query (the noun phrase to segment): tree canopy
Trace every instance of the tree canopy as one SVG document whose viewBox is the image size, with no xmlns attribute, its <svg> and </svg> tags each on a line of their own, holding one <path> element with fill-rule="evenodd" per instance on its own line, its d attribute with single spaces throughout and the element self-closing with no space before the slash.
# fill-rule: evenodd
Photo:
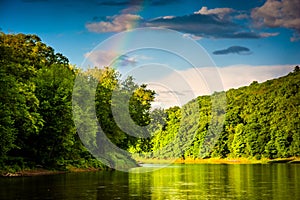
<svg viewBox="0 0 300 200">
<path fill-rule="evenodd" d="M 175 157 L 182 153 L 184 157 L 198 158 L 213 157 L 223 158 L 227 157 L 236 158 L 240 157 L 261 159 L 262 158 L 282 158 L 294 156 L 300 156 L 300 125 L 299 121 L 300 101 L 300 92 L 299 94 L 300 78 L 299 68 L 297 65 L 294 70 L 286 76 L 260 83 L 254 81 L 251 85 L 235 89 L 231 89 L 225 92 L 227 104 L 227 107 L 224 120 L 219 122 L 223 123 L 221 132 L 218 136 L 214 135 L 214 130 L 210 128 L 212 120 L 218 118 L 212 115 L 212 99 L 216 94 L 209 96 L 201 96 L 187 104 L 191 104 L 196 100 L 199 105 L 199 113 L 194 113 L 192 117 L 197 118 L 200 113 L 199 123 L 194 125 L 189 121 L 184 122 L 190 124 L 190 129 L 195 130 L 195 136 L 191 145 L 182 152 L 183 150 L 173 145 L 169 145 L 176 137 L 182 124 L 182 119 L 181 109 L 177 107 L 171 108 L 164 111 L 167 116 L 165 120 L 165 125 L 158 126 L 159 128 L 154 131 L 151 141 L 153 155 L 158 158 Z M 205 143 L 204 140 L 212 135 L 218 140 L 214 143 Z M 189 133 L 184 135 L 188 137 Z M 182 137 L 180 141 L 185 140 Z M 206 154 L 201 153 L 206 151 Z M 157 151 L 161 149 L 164 151 Z"/>
<path fill-rule="evenodd" d="M 70 167 L 103 167 L 103 164 L 92 156 L 82 143 L 73 120 L 72 98 L 75 78 L 79 75 L 87 78 L 93 75 L 93 80 L 97 82 L 96 99 L 96 112 L 97 118 L 108 138 L 118 147 L 126 150 L 137 142 L 136 138 L 128 135 L 118 127 L 112 114 L 112 107 L 117 106 L 122 109 L 129 105 L 130 115 L 137 124 L 144 125 L 149 122 L 151 102 L 154 98 L 154 91 L 147 89 L 145 85 L 138 86 L 131 76 L 122 81 L 118 72 L 108 67 L 90 69 L 86 71 L 82 71 L 71 65 L 66 57 L 59 53 L 55 53 L 54 49 L 41 42 L 39 36 L 20 34 L 8 34 L 0 33 L 0 90 L 1 94 L 0 99 L 0 165 L 1 169 L 9 168 L 17 170 L 28 167 L 33 168 L 40 165 L 45 168 L 66 169 Z M 127 106 L 124 102 L 112 102 L 111 98 L 114 91 L 118 95 L 125 94 L 130 98 Z M 89 122 L 82 118 L 81 123 L 89 127 Z M 97 138 L 93 138 L 96 145 L 101 145 L 101 142 L 96 142 Z"/>
<path fill-rule="evenodd" d="M 151 104 L 155 97 L 155 91 L 149 90 L 145 84 L 139 85 L 135 82 L 133 77 L 122 78 L 118 71 L 109 67 L 100 68 L 96 67 L 83 71 L 71 65 L 66 57 L 59 53 L 55 53 L 54 49 L 41 42 L 40 38 L 34 35 L 0 33 L 0 164 L 0 170 L 17 170 L 39 166 L 46 168 L 65 169 L 72 167 L 90 168 L 88 167 L 103 168 L 104 165 L 115 168 L 136 166 L 135 161 L 130 157 L 132 153 L 137 153 L 146 157 L 169 158 L 245 157 L 250 158 L 281 158 L 293 156 L 300 156 L 299 93 L 300 75 L 298 66 L 286 76 L 260 83 L 255 81 L 248 86 L 217 93 L 207 96 L 201 96 L 192 100 L 181 108 L 177 107 L 151 110 Z M 101 127 L 102 133 L 93 128 L 95 124 L 89 115 L 91 110 L 95 110 L 95 118 Z M 84 100 L 86 96 L 92 96 L 95 104 L 88 104 L 81 106 L 77 103 Z M 109 144 L 125 151 L 116 152 L 105 152 L 108 144 L 106 140 L 110 140 Z M 226 110 L 215 106 L 222 97 L 226 97 Z M 82 79 L 86 85 L 76 83 L 76 78 Z M 97 157 L 99 153 L 106 154 L 105 160 Z M 96 85 L 95 92 L 91 89 L 90 85 Z M 80 135 L 79 131 L 86 131 L 86 135 Z M 74 113 L 80 116 L 74 118 Z"/>
</svg>

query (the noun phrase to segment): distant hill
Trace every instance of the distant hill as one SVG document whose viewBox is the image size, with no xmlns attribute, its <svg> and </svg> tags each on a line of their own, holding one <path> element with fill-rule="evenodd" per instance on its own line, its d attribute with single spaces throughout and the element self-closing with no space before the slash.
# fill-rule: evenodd
<svg viewBox="0 0 300 200">
<path fill-rule="evenodd" d="M 271 80 L 261 83 L 255 81 L 248 86 L 230 90 L 222 93 L 217 93 L 211 96 L 201 96 L 190 102 L 182 108 L 176 107 L 165 110 L 166 116 L 153 132 L 153 136 L 150 143 L 152 148 L 150 155 L 159 158 L 169 158 L 188 157 L 192 158 L 215 157 L 223 158 L 227 157 L 236 158 L 242 157 L 249 158 L 282 158 L 294 156 L 300 156 L 300 125 L 299 121 L 300 101 L 299 87 L 300 85 L 300 76 L 299 67 L 296 65 L 294 71 L 283 77 Z M 218 106 L 212 107 L 212 101 L 218 100 L 218 96 L 226 98 L 226 110 L 219 110 Z M 193 108 L 199 107 L 198 112 L 193 112 Z"/>
</svg>

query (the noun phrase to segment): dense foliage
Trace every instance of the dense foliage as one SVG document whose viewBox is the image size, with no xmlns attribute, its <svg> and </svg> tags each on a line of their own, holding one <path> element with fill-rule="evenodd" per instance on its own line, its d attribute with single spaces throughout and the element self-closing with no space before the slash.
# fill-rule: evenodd
<svg viewBox="0 0 300 200">
<path fill-rule="evenodd" d="M 37 36 L 33 35 L 0 33 L 0 150 L 0 170 L 5 170 L 41 167 L 56 169 L 66 169 L 70 167 L 86 168 L 91 167 L 102 168 L 104 163 L 108 166 L 113 167 L 125 165 L 134 167 L 135 163 L 126 152 L 135 153 L 148 157 L 165 158 L 243 157 L 252 158 L 278 158 L 294 156 L 300 156 L 299 94 L 300 74 L 298 66 L 287 76 L 261 83 L 254 82 L 249 86 L 218 93 L 208 96 L 201 96 L 193 100 L 182 107 L 173 107 L 165 110 L 161 109 L 151 110 L 151 103 L 154 99 L 155 92 L 147 89 L 146 85 L 137 85 L 131 76 L 122 80 L 120 74 L 112 68 L 92 68 L 86 71 L 82 71 L 69 64 L 68 59 L 43 43 Z M 89 116 L 91 110 L 95 110 L 95 116 L 105 136 L 100 134 L 99 130 L 93 129 L 95 125 Z M 75 100 L 84 101 L 86 96 L 93 96 L 94 105 L 89 103 L 85 106 L 77 105 Z M 107 145 L 111 145 L 127 151 L 109 152 Z M 88 85 L 78 84 L 74 88 L 76 77 L 82 78 Z M 226 99 L 226 108 L 218 105 Z M 100 158 L 101 162 L 93 156 L 99 155 L 106 155 Z M 78 134 L 79 131 L 88 132 L 85 136 Z M 96 85 L 96 90 L 92 91 L 90 85 Z M 80 116 L 74 119 L 74 113 Z M 86 142 L 83 146 L 82 139 Z"/>
<path fill-rule="evenodd" d="M 5 170 L 10 169 L 19 170 L 25 168 L 31 168 L 40 167 L 58 169 L 65 169 L 69 167 L 103 167 L 104 165 L 94 158 L 81 142 L 73 121 L 72 93 L 76 76 L 80 74 L 85 77 L 93 76 L 98 85 L 96 93 L 96 114 L 101 125 L 110 140 L 119 147 L 127 149 L 136 143 L 135 137 L 130 137 L 120 130 L 114 121 L 111 109 L 112 105 L 111 98 L 113 91 L 121 91 L 130 94 L 130 113 L 135 122 L 142 125 L 148 123 L 150 104 L 154 97 L 154 92 L 147 89 L 145 85 L 140 86 L 134 83 L 133 79 L 129 77 L 124 81 L 120 81 L 120 75 L 114 70 L 110 68 L 99 69 L 97 68 L 82 72 L 69 64 L 68 59 L 59 53 L 55 53 L 53 49 L 41 42 L 40 38 L 34 35 L 0 33 L 0 130 L 0 169 Z M 89 122 L 85 118 L 80 119 L 85 126 L 89 126 Z M 114 103 L 123 105 L 121 101 Z"/>
<path fill-rule="evenodd" d="M 227 157 L 236 158 L 241 157 L 261 159 L 262 158 L 281 158 L 295 156 L 300 156 L 300 125 L 299 121 L 300 101 L 300 95 L 299 91 L 300 81 L 300 75 L 299 68 L 297 65 L 293 72 L 284 77 L 260 83 L 255 81 L 249 86 L 236 89 L 231 89 L 225 93 L 227 103 L 225 117 L 221 120 L 216 120 L 222 123 L 222 130 L 218 135 L 214 135 L 216 142 L 205 142 L 214 132 L 210 126 L 212 125 L 211 121 L 216 119 L 219 115 L 213 115 L 214 111 L 212 108 L 212 99 L 219 99 L 214 97 L 223 93 L 216 93 L 211 96 L 201 96 L 187 104 L 181 109 L 178 107 L 171 108 L 164 111 L 167 116 L 163 118 L 162 123 L 153 132 L 153 136 L 150 143 L 152 147 L 150 153 L 144 153 L 144 155 L 159 158 L 167 158 L 182 157 L 199 158 L 216 157 L 223 158 Z M 181 134 L 180 140 L 176 139 L 180 129 L 188 124 L 190 125 L 189 130 L 193 130 L 195 134 L 193 140 L 187 148 L 178 147 L 172 143 L 177 140 L 178 142 L 187 141 L 191 134 Z M 183 122 L 182 111 L 185 111 L 187 106 L 190 106 L 196 102 L 199 106 L 198 113 L 191 114 L 190 119 L 199 118 L 199 120 L 196 124 L 190 121 Z"/>
<path fill-rule="evenodd" d="M 141 149 L 134 147 L 143 142 L 149 140 L 149 131 L 145 127 L 150 121 L 150 113 L 151 103 L 154 98 L 154 91 L 147 89 L 145 84 L 140 86 L 134 82 L 132 77 L 128 77 L 124 80 L 120 80 L 120 76 L 116 71 L 107 67 L 102 70 L 95 68 L 89 70 L 77 76 L 73 93 L 73 102 L 74 120 L 80 137 L 85 145 L 94 156 L 107 165 L 115 169 L 127 169 L 137 165 L 128 152 L 129 149 L 136 151 L 138 149 L 141 151 L 146 149 Z"/>
</svg>

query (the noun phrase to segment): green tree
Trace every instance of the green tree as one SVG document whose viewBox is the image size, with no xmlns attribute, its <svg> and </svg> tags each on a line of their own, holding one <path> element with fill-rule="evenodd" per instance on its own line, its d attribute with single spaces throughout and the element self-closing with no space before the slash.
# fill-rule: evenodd
<svg viewBox="0 0 300 200">
<path fill-rule="evenodd" d="M 231 89 L 226 92 L 227 102 L 226 118 L 223 127 L 217 125 L 222 124 L 224 111 L 221 106 L 212 107 L 212 96 L 202 96 L 197 98 L 199 105 L 199 112 L 200 120 L 196 130 L 192 129 L 196 127 L 188 120 L 183 123 L 188 128 L 184 131 L 188 136 L 189 129 L 197 133 L 192 143 L 183 152 L 185 157 L 199 158 L 216 157 L 246 157 L 259 159 L 263 157 L 272 158 L 295 156 L 299 156 L 300 146 L 299 140 L 300 136 L 299 113 L 300 108 L 299 101 L 299 92 L 300 80 L 298 66 L 294 70 L 286 76 L 260 83 L 255 81 L 249 86 L 242 87 L 237 89 Z M 178 141 L 173 133 L 181 128 L 180 122 L 172 120 L 169 114 L 165 125 L 152 132 L 153 137 L 152 141 L 153 151 L 163 147 L 172 140 L 176 141 L 170 146 L 166 148 L 163 154 L 154 156 L 161 157 L 166 157 L 179 156 L 177 152 L 180 152 L 180 141 L 186 141 L 184 137 L 180 137 Z M 215 134 L 220 132 L 220 127 L 223 128 L 220 136 Z M 192 119 L 196 114 L 189 114 Z M 190 101 L 187 105 L 191 104 L 194 101 Z"/>
<path fill-rule="evenodd" d="M 38 134 L 43 122 L 37 110 L 39 105 L 39 102 L 35 95 L 35 85 L 31 78 L 35 76 L 37 72 L 36 64 L 34 60 L 29 57 L 22 51 L 26 46 L 26 51 L 30 51 L 31 47 L 27 47 L 29 44 L 34 43 L 34 36 L 16 35 L 8 35 L 0 33 L 0 53 L 1 93 L 0 103 L 1 109 L 1 134 L 6 142 L 3 145 L 1 149 L 1 158 L 10 160 L 13 157 L 23 157 L 27 158 L 31 156 L 31 150 L 28 144 L 30 136 Z"/>
<path fill-rule="evenodd" d="M 54 64 L 50 66 L 40 69 L 35 80 L 36 86 L 36 95 L 40 102 L 39 110 L 38 111 L 41 115 L 44 121 L 44 126 L 37 137 L 34 137 L 34 141 L 36 142 L 37 162 L 47 166 L 52 166 L 63 165 L 66 159 L 71 159 L 73 149 L 76 138 L 76 132 L 72 117 L 72 91 L 74 82 L 75 74 L 73 70 L 62 65 Z"/>
</svg>

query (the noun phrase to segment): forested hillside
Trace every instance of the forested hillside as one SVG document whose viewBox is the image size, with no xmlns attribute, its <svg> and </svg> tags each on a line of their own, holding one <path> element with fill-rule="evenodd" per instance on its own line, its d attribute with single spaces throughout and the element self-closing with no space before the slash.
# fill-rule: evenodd
<svg viewBox="0 0 300 200">
<path fill-rule="evenodd" d="M 300 156 L 300 124 L 299 120 L 300 102 L 300 95 L 299 91 L 300 81 L 300 76 L 299 67 L 296 65 L 294 71 L 283 77 L 261 83 L 255 81 L 249 86 L 236 89 L 231 89 L 225 93 L 227 105 L 224 119 L 222 123 L 222 130 L 219 135 L 214 135 L 216 142 L 205 142 L 207 137 L 211 137 L 213 131 L 210 130 L 211 120 L 217 119 L 217 116 L 212 117 L 212 96 L 201 96 L 187 104 L 182 109 L 178 107 L 171 108 L 164 111 L 167 116 L 161 119 L 161 125 L 153 131 L 150 145 L 152 146 L 150 153 L 144 153 L 145 157 L 168 158 L 207 158 L 211 157 L 222 158 L 228 157 L 233 158 L 253 158 L 257 159 L 266 158 L 282 158 L 294 156 Z M 186 107 L 193 106 L 197 102 L 199 106 L 199 113 L 194 113 L 190 119 L 199 118 L 198 123 L 186 121 L 182 123 L 182 113 L 186 111 Z M 187 133 L 178 135 L 181 126 L 189 127 L 188 130 L 193 130 L 195 134 L 190 145 L 186 148 L 184 144 L 191 136 Z M 216 93 L 212 95 L 219 95 L 223 93 Z"/>
<path fill-rule="evenodd" d="M 92 105 L 81 107 L 71 101 L 77 98 L 74 88 L 75 80 L 79 75 L 88 83 L 96 82 L 95 101 L 95 110 L 97 119 L 106 137 L 114 145 L 123 150 L 133 153 L 137 153 L 145 157 L 158 158 L 206 158 L 210 157 L 253 158 L 281 158 L 295 156 L 300 156 L 299 93 L 300 75 L 298 66 L 287 76 L 261 83 L 254 82 L 249 86 L 223 92 L 215 93 L 211 96 L 201 96 L 191 101 L 182 107 L 174 107 L 167 109 L 150 110 L 155 96 L 155 91 L 149 90 L 146 85 L 137 85 L 132 77 L 122 80 L 120 74 L 114 69 L 107 67 L 101 69 L 97 68 L 82 71 L 70 64 L 67 58 L 42 42 L 40 38 L 34 35 L 0 33 L 0 171 L 17 171 L 26 168 L 32 169 L 38 167 L 54 169 L 87 168 L 105 168 L 104 162 L 107 166 L 117 168 L 137 166 L 135 162 L 128 153 L 107 152 L 103 136 L 96 129 L 91 131 L 92 123 L 84 114 L 75 120 L 81 129 L 90 130 L 90 143 L 84 144 L 92 147 L 98 155 L 105 154 L 105 159 L 100 161 L 93 156 L 83 144 L 78 133 L 79 128 L 74 125 L 74 113 L 88 113 Z M 226 98 L 226 109 L 212 108 L 212 100 Z M 127 110 L 137 126 L 128 122 L 126 114 Z M 111 101 L 114 94 L 116 101 Z M 91 88 L 84 91 L 90 93 Z M 129 101 L 129 106 L 123 103 Z M 117 116 L 113 110 L 118 111 Z"/>
<path fill-rule="evenodd" d="M 101 125 L 110 140 L 116 145 L 125 149 L 134 144 L 138 140 L 122 132 L 114 122 L 111 110 L 111 96 L 114 89 L 124 93 L 134 94 L 130 99 L 130 111 L 132 117 L 140 124 L 148 123 L 149 119 L 150 104 L 154 97 L 154 92 L 147 89 L 145 85 L 138 86 L 131 77 L 124 81 L 120 81 L 120 74 L 113 69 L 109 68 L 100 69 L 96 68 L 83 72 L 71 65 L 66 57 L 59 53 L 55 53 L 54 49 L 41 42 L 40 38 L 34 35 L 0 33 L 0 139 L 0 171 L 16 171 L 26 168 L 40 167 L 54 169 L 67 169 L 71 167 L 80 168 L 105 168 L 103 164 L 92 156 L 82 143 L 80 139 L 73 121 L 72 104 L 72 94 L 75 78 L 79 73 L 87 79 L 93 74 L 93 80 L 98 83 L 96 94 L 96 114 Z M 87 119 L 80 119 L 84 125 L 89 126 Z M 127 163 L 122 163 L 120 158 L 120 165 L 126 167 Z M 130 165 L 134 165 L 133 159 Z"/>
</svg>

